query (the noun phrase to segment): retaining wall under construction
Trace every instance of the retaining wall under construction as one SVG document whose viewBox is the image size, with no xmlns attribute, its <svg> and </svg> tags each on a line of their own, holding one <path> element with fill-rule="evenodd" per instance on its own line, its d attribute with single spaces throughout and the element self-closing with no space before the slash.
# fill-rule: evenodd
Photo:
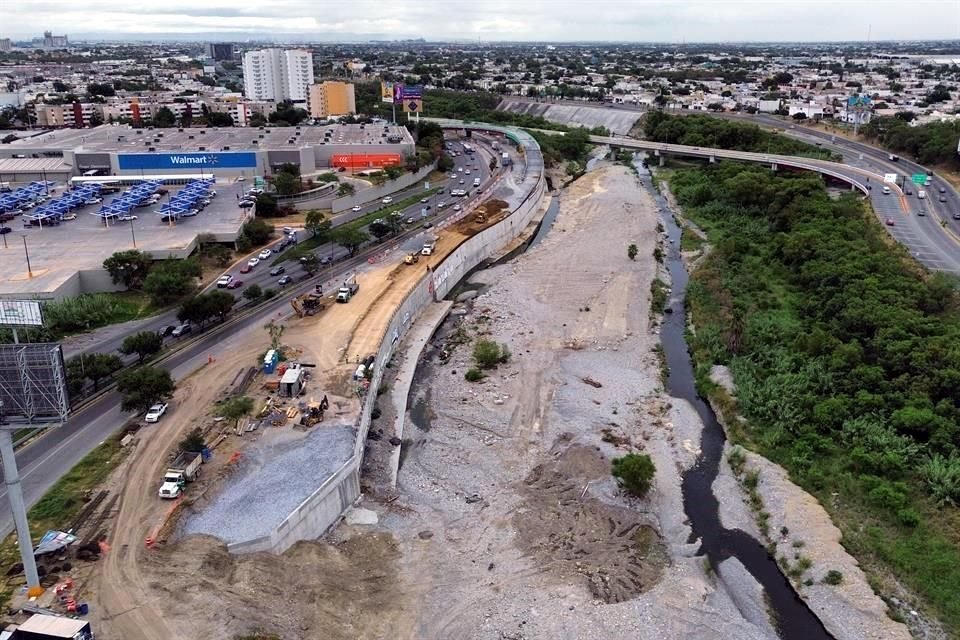
<svg viewBox="0 0 960 640">
<path fill-rule="evenodd" d="M 380 387 L 386 366 L 402 338 L 416 320 L 421 311 L 431 303 L 442 298 L 477 265 L 511 241 L 524 230 L 540 206 L 546 187 L 539 148 L 533 138 L 524 132 L 510 130 L 511 136 L 519 141 L 524 150 L 525 170 L 522 185 L 525 196 L 513 206 L 510 215 L 466 240 L 440 263 L 433 272 L 428 272 L 407 295 L 392 316 L 375 359 L 374 373 L 369 386 L 370 391 L 363 401 L 353 455 L 341 468 L 304 501 L 269 535 L 247 541 L 228 544 L 228 550 L 234 553 L 266 551 L 281 553 L 298 541 L 316 539 L 339 520 L 342 515 L 360 496 L 359 474 L 366 440 L 376 399 L 375 390 Z M 487 130 L 506 133 L 507 129 L 486 125 L 458 125 L 477 130 Z"/>
</svg>

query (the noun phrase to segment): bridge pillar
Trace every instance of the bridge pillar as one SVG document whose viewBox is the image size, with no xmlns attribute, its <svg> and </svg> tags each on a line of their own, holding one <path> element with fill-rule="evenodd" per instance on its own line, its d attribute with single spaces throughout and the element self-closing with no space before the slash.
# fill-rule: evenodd
<svg viewBox="0 0 960 640">
<path fill-rule="evenodd" d="M 658 159 L 658 163 L 660 167 L 663 167 L 665 163 L 665 157 L 661 154 L 659 152 L 657 153 Z"/>
<path fill-rule="evenodd" d="M 715 164 L 717 161 L 715 156 L 710 156 L 709 159 L 709 163 L 711 164 Z"/>
<path fill-rule="evenodd" d="M 773 172 L 777 172 L 778 170 L 778 164 L 776 163 L 771 163 L 771 169 Z"/>
</svg>

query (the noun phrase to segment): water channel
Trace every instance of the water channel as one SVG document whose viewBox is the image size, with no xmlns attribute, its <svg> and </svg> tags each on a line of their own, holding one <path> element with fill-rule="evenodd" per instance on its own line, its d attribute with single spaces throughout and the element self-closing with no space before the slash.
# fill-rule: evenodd
<svg viewBox="0 0 960 640">
<path fill-rule="evenodd" d="M 809 640 L 832 639 L 820 621 L 796 593 L 774 558 L 769 555 L 762 543 L 741 530 L 724 528 L 719 519 L 717 499 L 711 490 L 722 460 L 725 433 L 712 410 L 697 392 L 692 364 L 685 339 L 686 322 L 685 299 L 688 275 L 680 257 L 680 230 L 665 199 L 654 189 L 649 172 L 638 159 L 635 163 L 644 187 L 650 191 L 663 214 L 662 221 L 671 242 L 666 248 L 666 262 L 671 279 L 672 290 L 669 304 L 674 313 L 665 314 L 661 330 L 661 340 L 669 371 L 666 389 L 670 395 L 688 401 L 696 411 L 703 425 L 701 453 L 696 465 L 683 474 L 682 490 L 685 510 L 692 526 L 692 541 L 700 540 L 701 550 L 715 567 L 730 557 L 737 558 L 764 589 L 772 621 L 783 640 Z"/>
</svg>

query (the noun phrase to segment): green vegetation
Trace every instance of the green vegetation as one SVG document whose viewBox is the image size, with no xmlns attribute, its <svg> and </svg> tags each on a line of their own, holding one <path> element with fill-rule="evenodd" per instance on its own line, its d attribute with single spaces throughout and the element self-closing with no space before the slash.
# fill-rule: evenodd
<svg viewBox="0 0 960 640">
<path fill-rule="evenodd" d="M 756 125 L 731 121 L 703 115 L 677 116 L 667 114 L 661 111 L 650 111 L 644 118 L 644 132 L 647 139 L 664 143 L 717 148 L 751 152 L 802 156 L 831 159 L 832 155 L 830 152 L 783 135 L 765 131 Z"/>
<path fill-rule="evenodd" d="M 237 301 L 232 294 L 220 290 L 215 290 L 193 296 L 184 301 L 176 317 L 182 322 L 188 322 L 201 327 L 207 322 L 213 319 L 219 319 L 222 323 Z"/>
<path fill-rule="evenodd" d="M 668 287 L 663 281 L 655 277 L 651 284 L 651 316 L 655 316 L 663 313 L 667 301 Z"/>
<path fill-rule="evenodd" d="M 124 340 L 120 348 L 121 353 L 128 355 L 136 353 L 138 357 L 139 364 L 143 364 L 144 360 L 148 357 L 157 353 L 162 349 L 163 343 L 162 337 L 157 333 L 153 331 L 143 331 L 127 336 Z"/>
<path fill-rule="evenodd" d="M 960 349 L 960 308 L 953 280 L 942 274 L 925 275 L 900 246 L 894 245 L 859 199 L 850 195 L 831 201 L 818 175 L 774 175 L 762 168 L 727 163 L 703 169 L 677 169 L 670 184 L 687 214 L 706 230 L 715 249 L 691 277 L 687 298 L 697 332 L 689 338 L 701 389 L 712 392 L 709 370 L 713 363 L 730 365 L 738 388 L 737 410 L 748 422 L 732 435 L 788 469 L 792 479 L 819 498 L 844 533 L 844 545 L 868 567 L 881 563 L 928 602 L 952 632 L 960 631 L 960 542 L 955 525 L 960 514 L 954 505 L 960 438 Z"/>
<path fill-rule="evenodd" d="M 153 262 L 149 254 L 134 250 L 128 250 L 114 253 L 103 262 L 104 269 L 108 271 L 114 284 L 122 284 L 128 289 L 135 289 L 141 287 L 152 266 Z"/>
<path fill-rule="evenodd" d="M 611 473 L 617 480 L 619 484 L 636 497 L 644 497 L 652 486 L 652 480 L 656 471 L 655 465 L 649 455 L 632 453 L 613 460 Z"/>
<path fill-rule="evenodd" d="M 270 239 L 275 230 L 274 226 L 259 218 L 247 221 L 242 225 L 240 235 L 237 240 L 237 246 L 242 250 L 248 250 L 253 247 L 260 246 L 266 244 Z"/>
<path fill-rule="evenodd" d="M 687 252 L 690 251 L 700 251 L 705 241 L 688 227 L 684 226 L 681 230 L 681 251 Z"/>
<path fill-rule="evenodd" d="M 163 400 L 172 395 L 176 388 L 175 384 L 169 372 L 155 367 L 142 366 L 131 370 L 126 371 L 118 377 L 117 388 L 123 395 L 121 406 L 124 411 L 144 412 L 154 404 Z"/>
<path fill-rule="evenodd" d="M 97 391 L 102 380 L 110 378 L 114 373 L 123 367 L 123 361 L 115 354 L 90 353 L 75 356 L 65 363 L 68 393 L 72 397 L 83 391 L 87 379 L 93 383 L 93 391 Z"/>
<path fill-rule="evenodd" d="M 235 422 L 252 411 L 254 407 L 254 402 L 252 398 L 245 396 L 239 396 L 230 399 L 220 404 L 217 410 L 217 414 L 224 418 Z"/>
<path fill-rule="evenodd" d="M 638 248 L 636 244 L 632 243 L 628 245 L 627 253 L 628 257 L 631 261 L 635 260 L 638 252 Z"/>
<path fill-rule="evenodd" d="M 485 374 L 479 369 L 474 366 L 466 371 L 465 376 L 465 380 L 472 382 L 477 382 L 485 378 Z"/>
<path fill-rule="evenodd" d="M 511 354 L 506 344 L 500 345 L 495 342 L 490 340 L 481 339 L 476 341 L 473 352 L 473 357 L 476 364 L 480 369 L 494 369 L 500 364 L 508 362 L 510 358 Z"/>
<path fill-rule="evenodd" d="M 163 306 L 171 303 L 195 290 L 198 278 L 202 275 L 201 264 L 191 257 L 185 260 L 169 260 L 161 262 L 153 266 L 143 282 L 143 291 L 150 295 L 155 306 Z"/>
<path fill-rule="evenodd" d="M 53 335 L 59 337 L 91 330 L 104 326 L 136 319 L 150 314 L 145 312 L 150 306 L 132 296 L 123 296 L 115 294 L 86 294 L 77 297 L 45 302 L 43 311 L 45 326 Z"/>
<path fill-rule="evenodd" d="M 186 437 L 179 442 L 178 447 L 180 451 L 191 452 L 200 452 L 206 447 L 205 442 L 200 427 L 196 427 L 190 431 Z"/>
<path fill-rule="evenodd" d="M 893 151 L 909 155 L 922 164 L 941 164 L 948 163 L 955 169 L 960 169 L 960 160 L 957 155 L 957 141 L 960 136 L 960 122 L 935 122 L 913 127 L 906 120 L 896 117 L 884 117 L 874 119 L 859 130 L 868 138 Z"/>
<path fill-rule="evenodd" d="M 842 572 L 835 570 L 829 570 L 823 579 L 823 582 L 830 585 L 837 585 L 841 584 L 843 580 L 843 576 Z"/>
</svg>

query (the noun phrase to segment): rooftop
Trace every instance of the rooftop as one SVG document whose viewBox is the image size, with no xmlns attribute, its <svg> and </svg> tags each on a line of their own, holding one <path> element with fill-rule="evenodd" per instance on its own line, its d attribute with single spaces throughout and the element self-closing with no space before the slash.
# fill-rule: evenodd
<svg viewBox="0 0 960 640">
<path fill-rule="evenodd" d="M 240 127 L 219 128 L 215 127 L 169 128 L 139 128 L 127 125 L 104 125 L 90 129 L 68 129 L 54 130 L 29 138 L 15 141 L 3 147 L 15 152 L 19 149 L 62 149 L 90 152 L 142 152 L 151 147 L 158 151 L 220 151 L 227 147 L 231 150 L 249 149 L 253 147 L 274 150 L 326 144 L 348 145 L 353 144 L 387 144 L 389 139 L 412 144 L 413 140 L 406 128 L 388 123 L 366 125 L 346 124 L 290 127 L 268 126 L 262 128 Z"/>
</svg>

